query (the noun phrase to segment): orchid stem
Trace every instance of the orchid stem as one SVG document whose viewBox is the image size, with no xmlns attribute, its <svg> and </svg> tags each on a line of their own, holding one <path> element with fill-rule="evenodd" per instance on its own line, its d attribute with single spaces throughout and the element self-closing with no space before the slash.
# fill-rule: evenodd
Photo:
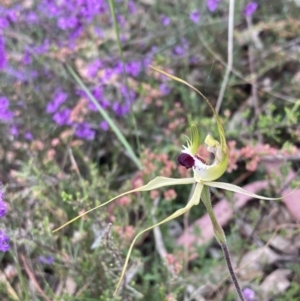
<svg viewBox="0 0 300 301">
<path fill-rule="evenodd" d="M 213 225 L 214 232 L 216 239 L 220 245 L 222 249 L 225 259 L 228 270 L 237 293 L 239 297 L 240 301 L 245 301 L 241 288 L 236 275 L 234 271 L 229 251 L 226 239 L 225 234 L 222 228 L 219 224 L 216 218 L 212 207 L 210 194 L 209 187 L 205 185 L 204 185 L 202 193 L 201 198 L 207 210 Z"/>
</svg>

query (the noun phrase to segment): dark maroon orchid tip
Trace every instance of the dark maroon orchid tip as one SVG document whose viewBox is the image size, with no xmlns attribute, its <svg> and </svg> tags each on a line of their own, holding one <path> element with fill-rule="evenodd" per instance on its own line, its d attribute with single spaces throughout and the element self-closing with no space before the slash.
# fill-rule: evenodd
<svg viewBox="0 0 300 301">
<path fill-rule="evenodd" d="M 194 166 L 195 162 L 194 158 L 188 154 L 184 153 L 181 153 L 178 157 L 177 159 L 179 164 L 187 168 L 188 169 Z"/>
</svg>

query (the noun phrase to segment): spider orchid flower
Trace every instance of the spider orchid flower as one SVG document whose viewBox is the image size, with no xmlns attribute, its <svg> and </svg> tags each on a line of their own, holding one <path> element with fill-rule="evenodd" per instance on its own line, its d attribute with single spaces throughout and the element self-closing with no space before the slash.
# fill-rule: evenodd
<svg viewBox="0 0 300 301">
<path fill-rule="evenodd" d="M 170 178 L 158 176 L 144 186 L 128 191 L 117 196 L 104 203 L 89 210 L 79 215 L 53 231 L 57 231 L 85 215 L 125 195 L 136 192 L 151 191 L 163 187 L 174 185 L 195 185 L 193 193 L 190 199 L 187 203 L 185 207 L 178 210 L 163 220 L 143 230 L 136 235 L 130 246 L 114 295 L 116 295 L 122 283 L 133 247 L 138 238 L 144 233 L 154 228 L 180 216 L 187 212 L 194 206 L 199 204 L 201 197 L 204 201 L 208 187 L 218 188 L 246 195 L 255 198 L 266 200 L 277 200 L 281 198 L 270 198 L 261 196 L 247 191 L 238 186 L 227 183 L 214 181 L 221 177 L 226 170 L 228 163 L 228 151 L 225 134 L 220 120 L 217 114 L 207 98 L 197 89 L 185 81 L 161 70 L 151 66 L 150 67 L 154 70 L 176 81 L 186 85 L 202 96 L 209 106 L 215 117 L 219 134 L 219 141 L 215 140 L 211 135 L 207 135 L 205 142 L 208 151 L 215 155 L 212 164 L 207 164 L 205 160 L 197 154 L 200 144 L 200 139 L 196 125 L 191 125 L 191 136 L 187 138 L 187 145 L 183 147 L 181 153 L 178 157 L 178 163 L 189 169 L 193 168 L 193 177 L 189 178 Z M 213 225 L 215 223 L 212 218 Z"/>
</svg>

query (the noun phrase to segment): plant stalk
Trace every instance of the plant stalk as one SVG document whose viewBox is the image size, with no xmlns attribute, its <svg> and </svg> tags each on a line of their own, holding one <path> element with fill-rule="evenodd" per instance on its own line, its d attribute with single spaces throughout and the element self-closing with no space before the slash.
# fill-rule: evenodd
<svg viewBox="0 0 300 301">
<path fill-rule="evenodd" d="M 222 249 L 225 259 L 228 270 L 233 284 L 239 297 L 240 301 L 245 301 L 241 288 L 236 275 L 234 271 L 229 251 L 226 239 L 225 234 L 222 228 L 219 224 L 216 218 L 212 207 L 210 194 L 209 187 L 205 185 L 204 185 L 202 193 L 201 198 L 207 210 L 213 225 L 214 233 L 216 238 Z"/>
</svg>

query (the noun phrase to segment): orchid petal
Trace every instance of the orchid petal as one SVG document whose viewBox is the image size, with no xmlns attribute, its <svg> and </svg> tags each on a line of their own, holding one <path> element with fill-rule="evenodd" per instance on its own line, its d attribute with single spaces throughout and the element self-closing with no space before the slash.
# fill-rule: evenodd
<svg viewBox="0 0 300 301">
<path fill-rule="evenodd" d="M 193 184 L 195 182 L 194 178 L 189 178 L 179 179 L 163 177 L 157 177 L 151 181 L 147 184 L 143 186 L 123 193 L 113 198 L 108 201 L 93 208 L 85 212 L 70 220 L 66 223 L 52 231 L 52 233 L 56 232 L 61 229 L 77 220 L 78 219 L 95 210 L 108 204 L 118 198 L 131 193 L 142 191 L 147 191 L 152 190 L 166 186 L 177 185 Z"/>
<path fill-rule="evenodd" d="M 190 138 L 191 144 L 189 146 L 192 154 L 195 155 L 197 154 L 200 144 L 200 138 L 197 127 L 194 125 L 192 125 L 190 130 L 191 132 L 191 140 Z"/>
<path fill-rule="evenodd" d="M 191 198 L 185 207 L 176 211 L 167 218 L 143 230 L 136 235 L 130 246 L 123 268 L 121 275 L 114 293 L 115 296 L 120 287 L 124 277 L 132 250 L 134 245 L 136 241 L 141 235 L 157 226 L 158 226 L 178 217 L 182 215 L 186 212 L 191 209 L 192 206 L 197 205 L 199 204 L 202 191 L 203 187 L 203 183 L 197 183 L 195 189 Z"/>
<path fill-rule="evenodd" d="M 205 185 L 216 188 L 220 188 L 226 190 L 238 193 L 255 198 L 259 199 L 268 200 L 279 200 L 283 198 L 272 198 L 266 197 L 249 192 L 246 190 L 238 186 L 232 184 L 220 182 L 205 182 Z"/>
<path fill-rule="evenodd" d="M 214 164 L 210 165 L 203 169 L 194 169 L 194 177 L 196 182 L 207 181 L 212 181 L 218 179 L 226 171 L 228 163 L 228 150 L 226 142 L 226 138 L 224 130 L 221 122 L 218 115 L 208 99 L 196 88 L 187 82 L 177 77 L 159 69 L 150 65 L 150 68 L 176 81 L 184 84 L 192 89 L 200 95 L 204 99 L 211 109 L 216 120 L 220 139 L 220 143 L 214 139 L 209 134 L 205 141 L 209 146 L 214 153 L 217 160 L 215 160 Z M 188 146 L 192 155 L 195 155 L 194 151 L 196 143 L 192 140 L 196 133 L 192 131 L 192 137 L 191 142 Z"/>
</svg>

